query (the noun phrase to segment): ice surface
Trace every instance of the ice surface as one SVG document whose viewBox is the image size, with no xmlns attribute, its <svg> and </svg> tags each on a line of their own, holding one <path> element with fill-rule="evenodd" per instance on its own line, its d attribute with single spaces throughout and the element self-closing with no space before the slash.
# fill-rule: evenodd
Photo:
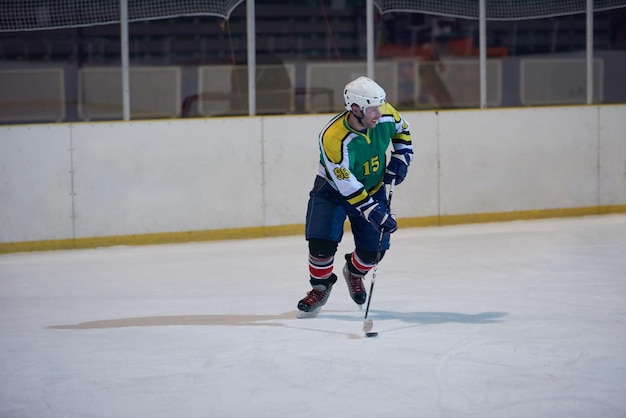
<svg viewBox="0 0 626 418">
<path fill-rule="evenodd" d="M 392 238 L 392 247 L 380 264 L 369 314 L 379 338 L 365 338 L 362 328 L 364 312 L 353 303 L 343 282 L 338 280 L 328 303 L 316 319 L 296 319 L 296 302 L 309 291 L 306 241 L 299 237 L 0 255 L 0 417 L 238 417 L 396 417 L 626 417 L 626 215 L 607 216 L 399 230 Z M 351 235 L 346 235 L 338 253 L 336 271 L 341 272 L 343 253 L 351 250 Z"/>
</svg>

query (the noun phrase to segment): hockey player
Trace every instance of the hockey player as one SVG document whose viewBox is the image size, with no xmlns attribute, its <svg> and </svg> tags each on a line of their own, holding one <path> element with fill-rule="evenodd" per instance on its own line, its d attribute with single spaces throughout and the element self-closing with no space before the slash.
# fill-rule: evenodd
<svg viewBox="0 0 626 418">
<path fill-rule="evenodd" d="M 354 239 L 355 248 L 353 252 L 345 255 L 345 264 L 342 272 L 353 300 L 360 306 L 366 301 L 367 295 L 363 280 L 365 276 L 380 260 L 389 246 L 390 234 L 397 230 L 397 222 L 389 212 L 384 184 L 390 184 L 395 178 L 395 184 L 400 184 L 404 180 L 413 155 L 409 125 L 393 106 L 386 102 L 386 92 L 376 82 L 366 77 L 359 77 L 346 85 L 344 91 L 345 111 L 333 117 L 319 134 L 320 163 L 307 206 L 305 234 L 309 249 L 308 263 L 312 289 L 297 305 L 301 312 L 300 317 L 314 316 L 327 301 L 338 277 L 333 273 L 334 257 L 343 235 L 345 219 L 349 219 Z M 391 143 L 393 149 L 388 165 L 386 153 Z M 379 244 L 381 233 L 383 237 L 379 255 Z"/>
</svg>

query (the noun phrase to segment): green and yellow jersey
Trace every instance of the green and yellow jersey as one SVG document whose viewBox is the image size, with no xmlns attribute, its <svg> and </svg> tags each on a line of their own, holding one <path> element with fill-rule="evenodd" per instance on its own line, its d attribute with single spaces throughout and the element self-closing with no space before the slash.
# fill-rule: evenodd
<svg viewBox="0 0 626 418">
<path fill-rule="evenodd" d="M 386 158 L 386 153 L 390 145 L 397 151 L 403 149 L 412 149 L 412 142 L 408 123 L 391 104 L 385 103 L 380 108 L 382 114 L 374 128 L 361 132 L 356 131 L 348 125 L 349 112 L 345 111 L 333 117 L 319 134 L 320 160 L 318 175 L 327 179 L 331 186 L 340 192 L 350 204 L 357 208 L 370 201 L 370 195 L 374 193 L 381 187 L 387 163 Z"/>
</svg>

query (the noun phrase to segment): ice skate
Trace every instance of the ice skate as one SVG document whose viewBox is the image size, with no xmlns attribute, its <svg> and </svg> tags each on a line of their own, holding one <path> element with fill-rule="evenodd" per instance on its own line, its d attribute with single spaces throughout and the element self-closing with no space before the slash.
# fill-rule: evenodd
<svg viewBox="0 0 626 418">
<path fill-rule="evenodd" d="M 345 254 L 346 262 L 343 269 L 343 274 L 347 284 L 351 298 L 353 299 L 353 301 L 359 305 L 363 305 L 367 298 L 367 293 L 363 281 L 364 275 L 355 273 L 351 270 L 356 270 L 352 265 L 350 259 L 352 254 Z"/>
<path fill-rule="evenodd" d="M 297 306 L 299 311 L 298 318 L 308 318 L 317 316 L 321 308 L 327 301 L 330 295 L 333 286 L 337 279 L 336 274 L 331 274 L 331 276 L 326 279 L 321 280 L 319 279 L 311 279 L 310 281 L 313 288 L 304 298 L 299 301 Z"/>
</svg>

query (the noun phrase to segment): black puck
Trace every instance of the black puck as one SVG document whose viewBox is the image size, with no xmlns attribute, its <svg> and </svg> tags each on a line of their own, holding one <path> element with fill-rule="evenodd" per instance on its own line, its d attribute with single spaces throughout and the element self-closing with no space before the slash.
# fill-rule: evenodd
<svg viewBox="0 0 626 418">
<path fill-rule="evenodd" d="M 378 336 L 378 332 L 367 332 L 366 335 L 366 337 L 370 338 L 372 337 L 376 337 Z"/>
</svg>

